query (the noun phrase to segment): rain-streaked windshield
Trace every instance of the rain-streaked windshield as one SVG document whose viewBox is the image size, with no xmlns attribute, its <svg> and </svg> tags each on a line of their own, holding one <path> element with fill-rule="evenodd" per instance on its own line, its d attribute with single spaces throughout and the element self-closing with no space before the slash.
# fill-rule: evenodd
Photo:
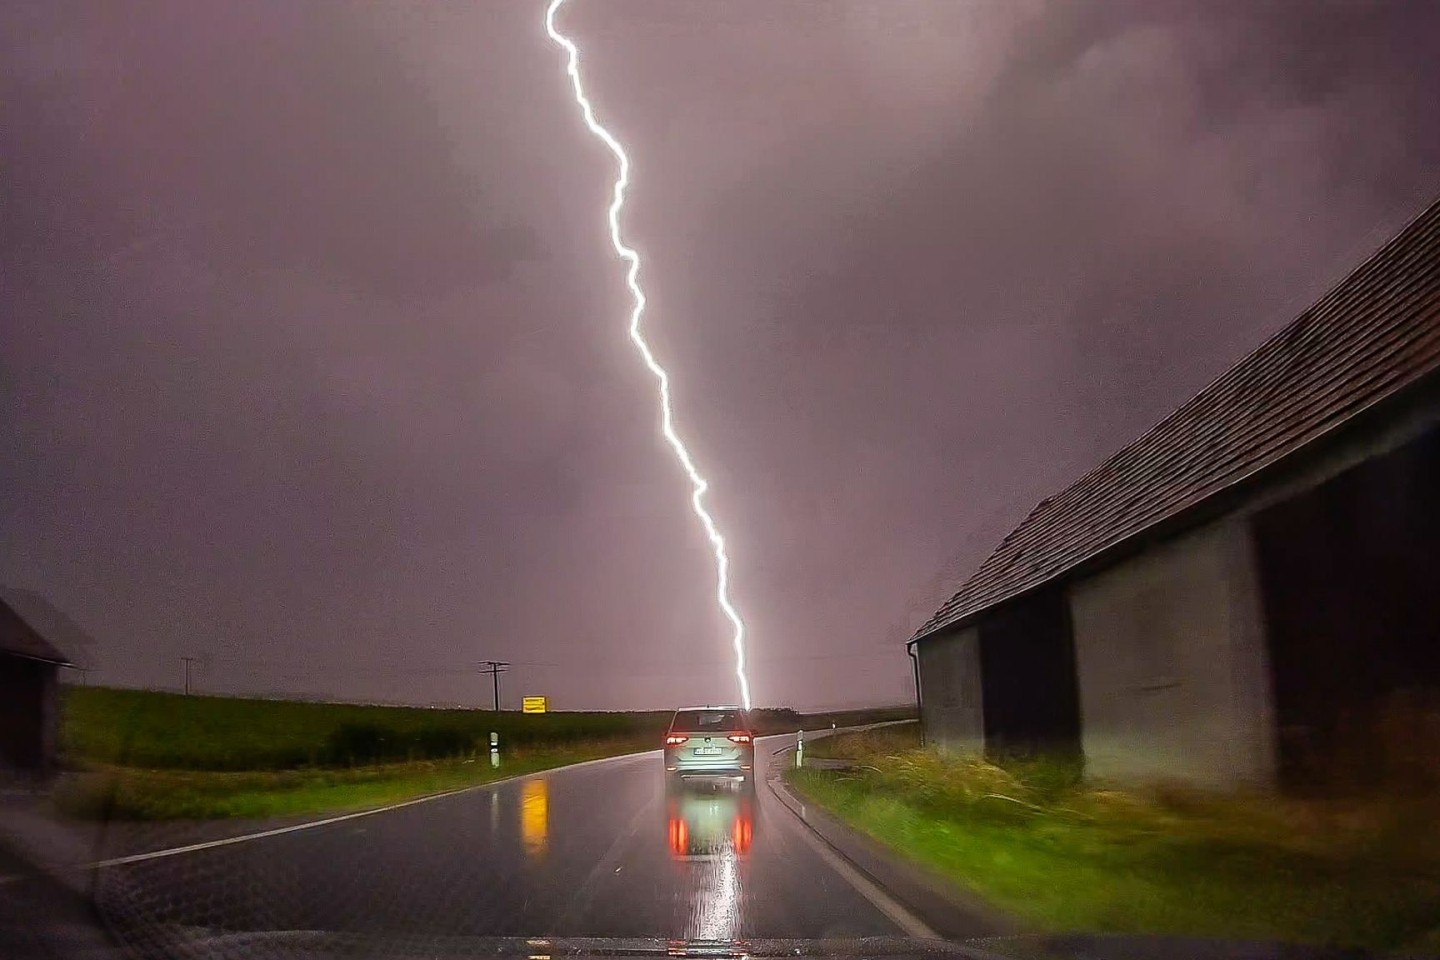
<svg viewBox="0 0 1440 960">
<path fill-rule="evenodd" d="M 742 952 L 768 940 L 974 943 L 1003 954 L 1008 934 L 1193 936 L 1423 955 L 1440 947 L 1440 0 L 0 0 L 0 960 L 67 957 L 82 926 L 146 959 L 301 960 L 307 945 L 344 943 L 354 957 L 441 957 L 500 939 L 544 960 L 587 938 L 696 941 Z"/>
</svg>

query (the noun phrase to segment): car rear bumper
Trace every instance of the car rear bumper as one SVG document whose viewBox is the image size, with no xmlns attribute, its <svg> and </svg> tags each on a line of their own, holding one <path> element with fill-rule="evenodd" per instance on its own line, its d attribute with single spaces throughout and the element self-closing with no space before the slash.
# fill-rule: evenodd
<svg viewBox="0 0 1440 960">
<path fill-rule="evenodd" d="M 754 761 L 753 753 L 747 752 L 738 757 L 702 758 L 667 754 L 665 758 L 665 769 L 669 773 L 681 776 L 747 776 L 753 771 Z"/>
<path fill-rule="evenodd" d="M 718 776 L 746 776 L 752 772 L 752 765 L 732 764 L 723 765 L 698 765 L 686 764 L 675 766 L 667 766 L 667 772 L 683 777 Z"/>
</svg>

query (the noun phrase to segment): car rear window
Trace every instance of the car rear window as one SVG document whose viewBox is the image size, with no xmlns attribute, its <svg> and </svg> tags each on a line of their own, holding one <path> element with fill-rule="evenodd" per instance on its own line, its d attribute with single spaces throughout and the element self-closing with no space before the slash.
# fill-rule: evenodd
<svg viewBox="0 0 1440 960">
<path fill-rule="evenodd" d="M 671 726 L 672 731 L 695 732 L 741 730 L 745 730 L 745 724 L 740 711 L 708 710 L 687 710 L 677 712 Z"/>
</svg>

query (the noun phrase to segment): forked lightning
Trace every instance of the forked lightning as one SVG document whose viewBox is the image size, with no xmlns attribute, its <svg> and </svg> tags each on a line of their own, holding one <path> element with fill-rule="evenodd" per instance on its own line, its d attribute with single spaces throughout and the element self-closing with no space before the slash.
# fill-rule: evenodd
<svg viewBox="0 0 1440 960">
<path fill-rule="evenodd" d="M 669 375 L 653 354 L 642 332 L 642 320 L 647 300 L 639 282 L 640 260 L 639 253 L 622 240 L 620 216 L 629 182 L 630 164 L 627 154 L 616 138 L 597 121 L 591 104 L 584 92 L 579 69 L 580 56 L 576 44 L 557 30 L 554 19 L 566 0 L 550 0 L 546 14 L 546 30 L 552 41 L 567 52 L 567 69 L 575 99 L 588 129 L 607 146 L 615 158 L 618 166 L 608 218 L 610 240 L 617 256 L 628 263 L 626 281 L 633 298 L 633 308 L 630 315 L 629 336 L 658 385 L 662 432 L 692 485 L 691 505 L 703 526 L 713 549 L 717 568 L 716 600 L 732 626 L 737 678 L 743 704 L 749 709 L 751 700 L 745 661 L 745 625 L 729 596 L 729 560 L 724 540 L 714 519 L 704 505 L 704 497 L 709 485 L 696 466 L 688 449 L 675 429 Z"/>
</svg>

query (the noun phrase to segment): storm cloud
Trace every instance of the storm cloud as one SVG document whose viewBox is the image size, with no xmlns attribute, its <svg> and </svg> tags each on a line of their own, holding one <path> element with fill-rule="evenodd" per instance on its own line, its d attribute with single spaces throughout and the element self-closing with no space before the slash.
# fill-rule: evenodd
<svg viewBox="0 0 1440 960">
<path fill-rule="evenodd" d="M 476 659 L 513 660 L 508 692 L 547 693 L 561 707 L 625 707 L 732 698 L 725 625 L 714 610 L 709 549 L 687 510 L 685 481 L 657 437 L 653 387 L 624 338 L 626 294 L 602 230 L 613 167 L 579 122 L 537 3 L 9 5 L 0 16 L 0 114 L 6 133 L 1 441 L 6 455 L 0 583 L 39 592 L 96 637 L 94 682 L 176 686 L 181 654 L 205 657 L 204 688 L 430 702 L 485 702 Z M 571 0 L 563 27 L 581 43 L 590 93 L 636 164 L 625 228 L 644 255 L 653 341 L 674 372 L 681 423 L 713 484 L 712 505 L 731 539 L 736 598 L 751 624 L 756 701 L 812 706 L 898 701 L 909 694 L 902 639 L 1027 510 L 1217 376 L 1402 225 L 1440 188 L 1438 11 L 1421 4 L 1280 3 Z"/>
</svg>

